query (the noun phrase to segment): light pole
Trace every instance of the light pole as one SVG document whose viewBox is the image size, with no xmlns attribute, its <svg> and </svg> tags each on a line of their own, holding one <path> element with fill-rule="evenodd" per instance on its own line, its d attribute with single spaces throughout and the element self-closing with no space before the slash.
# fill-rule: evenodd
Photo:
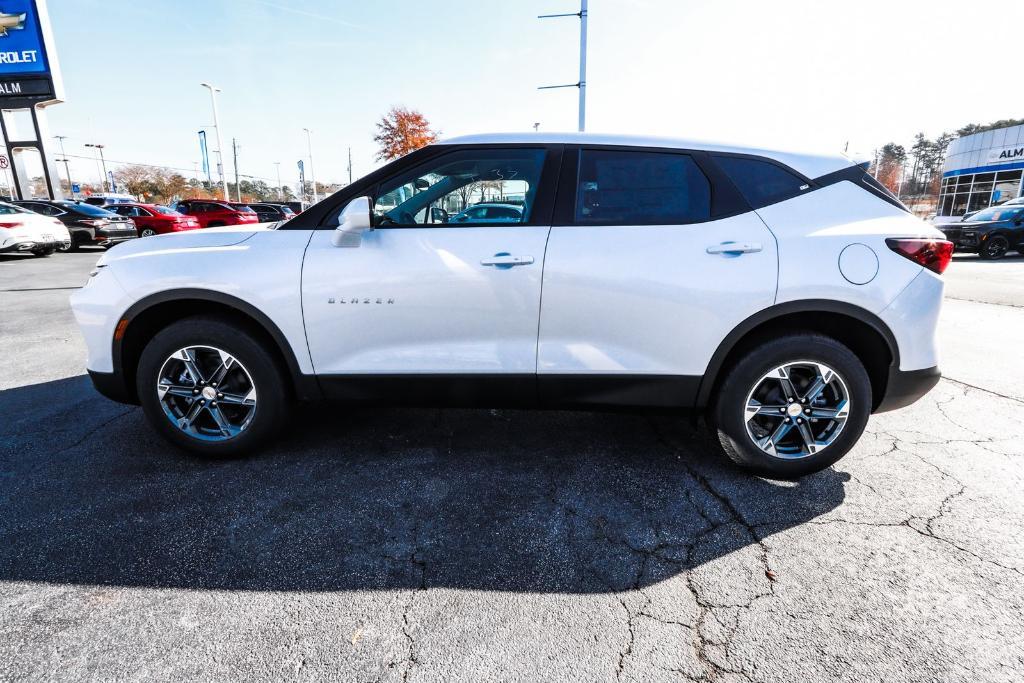
<svg viewBox="0 0 1024 683">
<path fill-rule="evenodd" d="M 573 16 L 580 18 L 580 44 L 579 79 L 576 84 L 571 84 L 551 86 L 542 86 L 537 89 L 553 89 L 569 87 L 577 87 L 579 91 L 578 116 L 578 131 L 582 133 L 585 129 L 586 89 L 586 67 L 587 43 L 588 0 L 581 0 L 581 10 L 577 13 L 567 13 L 547 15 L 539 15 L 538 18 L 551 18 Z"/>
<path fill-rule="evenodd" d="M 65 166 L 66 177 L 68 184 L 68 190 L 73 196 L 72 187 L 72 181 L 69 168 L 69 161 L 64 148 L 64 140 L 68 136 L 58 135 L 53 138 L 58 139 L 61 151 L 61 155 L 63 158 L 63 162 Z"/>
<path fill-rule="evenodd" d="M 222 148 L 223 147 L 221 134 L 219 126 L 218 113 L 216 97 L 216 92 L 221 92 L 220 88 L 204 82 L 199 85 L 206 88 L 210 91 L 213 114 L 215 131 L 217 142 L 218 168 L 218 172 L 221 182 L 225 201 L 229 201 L 228 188 L 226 177 L 224 172 Z"/>
<path fill-rule="evenodd" d="M 102 184 L 104 191 L 108 191 L 108 175 L 103 152 L 105 145 L 101 144 L 97 144 L 85 143 L 84 147 L 97 148 L 102 167 Z"/>
<path fill-rule="evenodd" d="M 277 182 L 277 192 L 280 200 L 284 200 L 283 190 L 281 182 L 280 171 L 280 162 L 273 162 L 276 168 Z"/>
<path fill-rule="evenodd" d="M 312 185 L 312 200 L 314 204 L 318 202 L 318 198 L 316 185 L 315 174 L 313 163 L 313 158 L 311 146 L 311 132 L 309 128 L 304 128 L 307 138 L 308 154 L 309 158 L 310 174 Z"/>
</svg>

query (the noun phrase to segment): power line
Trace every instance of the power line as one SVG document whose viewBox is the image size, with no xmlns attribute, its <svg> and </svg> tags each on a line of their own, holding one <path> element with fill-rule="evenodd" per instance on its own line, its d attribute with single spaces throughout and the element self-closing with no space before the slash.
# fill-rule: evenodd
<svg viewBox="0 0 1024 683">
<path fill-rule="evenodd" d="M 185 171 L 183 172 L 193 173 L 194 169 L 161 165 L 130 161 L 107 159 L 106 161 L 113 164 L 118 164 L 134 166 L 139 166 L 164 170 Z M 273 178 L 261 176 L 245 174 L 238 174 L 239 178 L 273 181 Z M 71 158 L 94 161 L 95 157 L 71 154 L 64 155 Z"/>
</svg>

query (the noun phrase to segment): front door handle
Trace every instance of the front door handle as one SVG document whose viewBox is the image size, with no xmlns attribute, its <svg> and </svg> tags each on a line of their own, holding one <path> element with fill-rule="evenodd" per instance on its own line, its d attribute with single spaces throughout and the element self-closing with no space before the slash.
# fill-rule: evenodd
<svg viewBox="0 0 1024 683">
<path fill-rule="evenodd" d="M 707 247 L 706 253 L 713 254 L 739 255 L 745 253 L 753 253 L 762 251 L 762 246 L 760 243 L 740 242 L 734 242 L 729 241 Z"/>
<path fill-rule="evenodd" d="M 486 266 L 493 266 L 498 268 L 507 269 L 517 266 L 534 264 L 534 258 L 531 256 L 514 256 L 505 252 L 501 252 L 491 257 L 480 260 L 481 265 Z"/>
</svg>

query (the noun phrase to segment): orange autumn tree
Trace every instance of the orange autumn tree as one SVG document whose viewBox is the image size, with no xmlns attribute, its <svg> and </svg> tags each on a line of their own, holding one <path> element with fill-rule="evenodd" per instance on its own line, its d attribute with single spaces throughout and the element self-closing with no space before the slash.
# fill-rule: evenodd
<svg viewBox="0 0 1024 683">
<path fill-rule="evenodd" d="M 378 161 L 390 161 L 438 140 L 439 132 L 432 130 L 426 118 L 419 111 L 397 106 L 391 108 L 377 124 L 378 132 L 373 138 L 380 145 L 376 157 Z"/>
</svg>

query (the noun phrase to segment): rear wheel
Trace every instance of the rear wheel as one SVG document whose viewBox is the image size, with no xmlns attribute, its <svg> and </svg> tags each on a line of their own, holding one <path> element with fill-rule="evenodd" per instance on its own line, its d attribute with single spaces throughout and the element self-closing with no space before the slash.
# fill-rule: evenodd
<svg viewBox="0 0 1024 683">
<path fill-rule="evenodd" d="M 144 228 L 139 235 L 142 237 L 148 237 L 156 235 L 156 231 L 151 228 Z"/>
<path fill-rule="evenodd" d="M 75 233 L 72 233 L 69 242 L 62 243 L 57 249 L 60 253 L 66 253 L 76 251 L 80 248 L 80 242 Z"/>
<path fill-rule="evenodd" d="M 1007 237 L 1003 235 L 997 234 L 989 237 L 979 250 L 979 254 L 982 259 L 993 260 L 999 259 L 1003 257 L 1009 249 L 1009 241 Z"/>
<path fill-rule="evenodd" d="M 795 334 L 770 341 L 755 347 L 730 370 L 721 385 L 711 413 L 724 452 L 738 464 L 770 477 L 793 478 L 821 470 L 835 463 L 853 447 L 865 428 L 872 403 L 871 384 L 863 364 L 847 347 L 833 339 L 815 334 Z"/>
<path fill-rule="evenodd" d="M 201 455 L 217 457 L 241 455 L 256 449 L 277 433 L 287 419 L 290 401 L 285 376 L 274 357 L 260 340 L 243 327 L 213 318 L 197 317 L 176 322 L 154 336 L 141 355 L 136 380 L 138 396 L 147 418 L 162 435 L 173 443 Z"/>
<path fill-rule="evenodd" d="M 40 257 L 44 257 L 52 255 L 57 249 L 53 247 L 48 247 L 46 248 L 35 249 L 31 251 L 35 256 Z"/>
</svg>

